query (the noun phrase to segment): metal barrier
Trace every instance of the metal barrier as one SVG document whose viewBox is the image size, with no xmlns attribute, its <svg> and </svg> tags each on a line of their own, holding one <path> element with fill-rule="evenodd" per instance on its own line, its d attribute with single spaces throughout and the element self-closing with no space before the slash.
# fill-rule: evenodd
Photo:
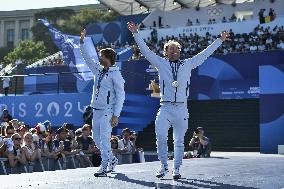
<svg viewBox="0 0 284 189">
<path fill-rule="evenodd" d="M 76 75 L 84 74 L 90 72 L 56 72 L 52 73 L 43 73 L 27 74 L 7 76 L 0 76 L 0 94 L 4 94 L 3 83 L 2 78 L 10 78 L 10 84 L 8 94 L 9 96 L 14 95 L 14 96 L 21 95 L 47 94 L 72 93 L 76 93 L 80 92 L 77 88 L 77 80 Z M 122 74 L 135 75 L 135 76 L 143 78 L 144 86 L 148 86 L 149 76 L 144 74 L 137 73 L 125 71 L 122 71 Z M 93 89 L 89 88 L 90 92 Z"/>
</svg>

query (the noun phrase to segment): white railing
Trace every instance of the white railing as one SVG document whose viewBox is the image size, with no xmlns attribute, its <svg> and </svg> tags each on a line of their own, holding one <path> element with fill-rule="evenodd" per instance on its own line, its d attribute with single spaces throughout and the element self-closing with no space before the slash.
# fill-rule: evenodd
<svg viewBox="0 0 284 189">
<path fill-rule="evenodd" d="M 221 23 L 211 24 L 207 24 L 188 26 L 175 27 L 163 28 L 156 28 L 159 41 L 162 37 L 164 38 L 167 36 L 172 36 L 178 37 L 180 33 L 181 34 L 185 34 L 187 36 L 196 33 L 201 36 L 205 36 L 207 32 L 208 32 L 213 35 L 218 35 L 223 31 L 229 31 L 231 28 L 233 32 L 237 34 L 244 33 L 248 33 L 252 32 L 257 25 L 259 25 L 259 21 L 258 19 L 256 20 L 250 20 L 239 22 L 231 22 Z M 262 24 L 260 25 L 264 27 L 264 28 L 268 27 L 273 28 L 276 26 L 283 26 L 284 24 L 284 16 L 277 16 L 277 18 L 273 21 L 268 23 Z M 146 39 L 151 36 L 152 29 L 145 29 L 140 31 L 142 38 Z"/>
<path fill-rule="evenodd" d="M 46 61 L 44 62 L 48 62 L 49 58 L 50 59 L 52 60 L 54 57 L 58 57 L 60 54 L 61 58 L 62 56 L 63 58 L 62 53 L 61 51 L 58 52 L 53 54 L 40 60 L 39 60 L 32 64 L 26 67 L 29 68 L 30 68 L 38 66 L 43 66 L 43 62 Z"/>
</svg>

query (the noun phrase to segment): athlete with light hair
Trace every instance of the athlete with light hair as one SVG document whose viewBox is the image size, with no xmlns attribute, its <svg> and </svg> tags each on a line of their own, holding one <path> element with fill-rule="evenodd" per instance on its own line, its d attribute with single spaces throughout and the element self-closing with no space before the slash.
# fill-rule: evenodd
<svg viewBox="0 0 284 189">
<path fill-rule="evenodd" d="M 161 162 L 161 166 L 156 175 L 159 178 L 163 178 L 168 171 L 168 165 L 167 161 L 168 157 L 167 144 L 168 131 L 171 126 L 173 127 L 174 149 L 174 155 L 173 170 L 172 174 L 174 179 L 178 179 L 181 178 L 179 169 L 181 165 L 184 152 L 184 137 L 188 127 L 188 120 L 189 116 L 187 107 L 187 103 L 189 92 L 190 78 L 192 70 L 203 63 L 222 43 L 224 41 L 229 40 L 229 32 L 222 32 L 221 37 L 217 39 L 203 51 L 191 58 L 183 60 L 180 59 L 181 45 L 175 41 L 168 41 L 164 46 L 164 57 L 160 57 L 150 50 L 142 38 L 138 31 L 138 27 L 132 22 L 128 22 L 128 28 L 133 34 L 135 40 L 141 52 L 151 64 L 157 68 L 159 75 L 160 92 L 161 100 L 160 102 L 161 106 L 157 115 L 155 123 L 155 128 L 157 144 L 157 149 L 158 157 Z"/>
</svg>

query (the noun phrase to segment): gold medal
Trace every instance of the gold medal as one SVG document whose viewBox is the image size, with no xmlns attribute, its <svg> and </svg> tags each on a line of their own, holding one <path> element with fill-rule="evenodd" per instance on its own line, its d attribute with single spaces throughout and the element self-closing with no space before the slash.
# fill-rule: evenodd
<svg viewBox="0 0 284 189">
<path fill-rule="evenodd" d="M 173 81 L 172 83 L 172 87 L 177 88 L 179 85 L 178 81 Z"/>
</svg>

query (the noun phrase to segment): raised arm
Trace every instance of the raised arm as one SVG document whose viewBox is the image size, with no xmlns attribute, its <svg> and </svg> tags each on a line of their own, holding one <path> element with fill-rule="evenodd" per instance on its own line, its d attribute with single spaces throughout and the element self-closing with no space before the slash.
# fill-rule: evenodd
<svg viewBox="0 0 284 189">
<path fill-rule="evenodd" d="M 80 41 L 80 50 L 84 60 L 85 60 L 85 61 L 87 65 L 94 75 L 95 75 L 96 71 L 98 70 L 100 65 L 99 62 L 100 61 L 95 60 L 94 56 L 92 55 L 90 55 L 89 50 L 86 44 L 85 42 L 84 44 L 84 39 L 86 34 L 86 30 L 85 29 L 81 32 Z"/>
<path fill-rule="evenodd" d="M 141 52 L 146 58 L 150 63 L 158 69 L 159 69 L 161 62 L 161 57 L 157 55 L 152 51 L 149 48 L 142 37 L 141 36 L 138 31 L 138 27 L 132 22 L 128 22 L 127 25 L 128 25 L 128 29 L 131 31 L 138 46 Z"/>
<path fill-rule="evenodd" d="M 201 65 L 208 57 L 212 55 L 214 51 L 218 49 L 221 45 L 223 41 L 229 40 L 229 33 L 226 32 L 222 32 L 221 37 L 216 39 L 214 42 L 201 52 L 191 58 L 185 60 L 185 62 L 190 64 L 192 69 L 196 68 L 196 67 Z"/>
</svg>

